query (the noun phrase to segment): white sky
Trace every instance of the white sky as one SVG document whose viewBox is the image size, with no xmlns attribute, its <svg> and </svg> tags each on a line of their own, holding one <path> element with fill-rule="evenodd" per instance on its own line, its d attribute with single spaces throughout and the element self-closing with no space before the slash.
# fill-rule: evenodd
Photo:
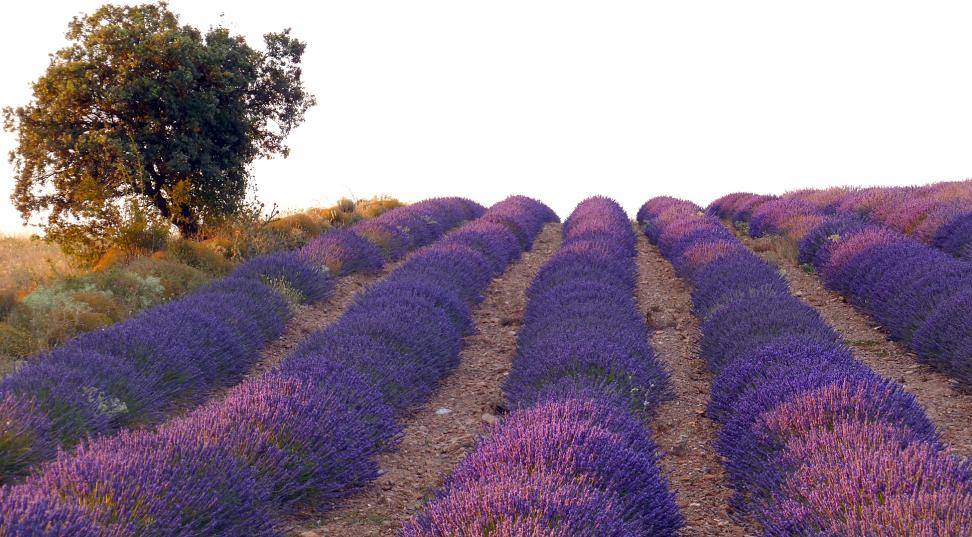
<svg viewBox="0 0 972 537">
<path fill-rule="evenodd" d="M 407 200 L 455 193 L 489 204 L 513 192 L 539 197 L 564 215 L 584 196 L 598 192 L 615 197 L 631 211 L 652 195 L 671 194 L 704 203 L 731 191 L 779 192 L 797 187 L 842 184 L 906 184 L 972 177 L 972 3 L 965 2 L 611 1 L 423 1 L 172 1 L 170 5 L 185 21 L 205 28 L 221 22 L 261 46 L 261 34 L 289 26 L 307 43 L 305 81 L 320 102 L 291 137 L 292 157 L 258 163 L 254 171 L 262 199 L 288 209 L 328 203 L 344 195 L 388 194 Z M 4 50 L 0 105 L 26 102 L 30 83 L 46 68 L 47 54 L 64 45 L 63 33 L 71 16 L 103 2 L 39 0 L 6 4 L 0 26 L 0 50 Z M 13 183 L 5 158 L 0 166 L 0 231 L 17 232 L 20 220 L 7 199 Z M 14 137 L 0 134 L 0 151 L 9 152 Z"/>
</svg>

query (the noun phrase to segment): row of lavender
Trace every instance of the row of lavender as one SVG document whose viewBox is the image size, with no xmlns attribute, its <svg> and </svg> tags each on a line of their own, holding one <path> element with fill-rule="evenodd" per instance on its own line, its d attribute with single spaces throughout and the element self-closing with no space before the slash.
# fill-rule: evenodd
<svg viewBox="0 0 972 537">
<path fill-rule="evenodd" d="M 292 313 L 290 302 L 316 302 L 330 295 L 335 283 L 326 267 L 338 261 L 355 270 L 380 269 L 382 258 L 365 266 L 355 260 L 372 257 L 379 247 L 362 238 L 345 248 L 329 248 L 332 233 L 326 234 L 300 252 L 280 252 L 247 261 L 230 276 L 207 285 L 182 298 L 154 308 L 104 330 L 84 334 L 53 351 L 30 359 L 27 366 L 0 380 L 0 484 L 20 478 L 38 463 L 52 458 L 58 449 L 69 449 L 84 437 L 110 434 L 121 429 L 158 423 L 173 412 L 200 404 L 215 389 L 236 384 L 256 362 L 264 345 L 280 335 Z M 485 209 L 467 200 L 453 198 L 429 200 L 388 212 L 375 219 L 373 224 L 396 230 L 410 248 L 421 246 L 463 221 L 478 216 Z M 350 232 L 338 232 L 332 235 L 344 236 Z"/>
<path fill-rule="evenodd" d="M 380 283 L 361 294 L 338 321 L 310 338 L 274 370 L 236 385 L 225 398 L 210 401 L 187 415 L 164 423 L 156 430 L 124 431 L 112 437 L 84 441 L 73 453 L 64 452 L 23 484 L 0 490 L 0 528 L 15 535 L 278 535 L 281 519 L 302 504 L 328 505 L 377 476 L 376 453 L 395 444 L 398 432 L 394 415 L 426 397 L 435 381 L 456 362 L 463 334 L 470 329 L 469 309 L 492 278 L 529 246 L 545 222 L 557 217 L 543 205 L 525 198 L 511 198 L 493 207 L 478 219 L 418 252 Z"/>
<path fill-rule="evenodd" d="M 757 208 L 767 202 L 780 200 L 786 203 L 792 216 L 784 223 L 791 232 L 808 231 L 827 217 L 839 216 L 857 221 L 883 225 L 937 248 L 953 256 L 966 260 L 972 259 L 972 180 L 935 183 L 925 186 L 901 187 L 871 187 L 867 188 L 839 187 L 818 190 L 810 189 L 796 191 L 777 196 L 737 193 L 726 196 L 716 203 L 720 211 L 754 216 Z"/>
<path fill-rule="evenodd" d="M 892 338 L 901 341 L 925 361 L 934 365 L 966 386 L 972 388 L 972 264 L 957 259 L 901 233 L 880 225 L 864 223 L 857 217 L 825 216 L 802 201 L 784 198 L 751 202 L 756 197 L 743 195 L 729 195 L 710 205 L 710 213 L 737 221 L 748 221 L 751 235 L 782 234 L 799 246 L 799 262 L 814 266 L 828 287 L 846 296 L 851 302 L 883 325 Z M 741 201 L 750 209 L 739 211 Z M 814 223 L 809 226 L 793 222 Z"/>
<path fill-rule="evenodd" d="M 736 493 L 733 506 L 767 535 L 877 535 L 972 535 L 972 467 L 945 454 L 935 428 L 912 396 L 855 360 L 839 337 L 814 310 L 789 294 L 788 286 L 777 270 L 748 251 L 716 218 L 704 216 L 698 205 L 670 198 L 655 198 L 644 205 L 637 216 L 651 240 L 693 286 L 693 307 L 702 324 L 701 353 L 716 376 L 707 413 L 722 425 L 717 444 Z"/>
<path fill-rule="evenodd" d="M 503 388 L 512 413 L 488 431 L 473 453 L 461 462 L 433 501 L 401 530 L 404 536 L 504 535 L 597 536 L 674 535 L 682 521 L 665 479 L 658 472 L 656 448 L 643 421 L 666 392 L 668 378 L 649 347 L 647 328 L 633 300 L 635 281 L 635 235 L 623 210 L 612 199 L 592 198 L 579 205 L 563 226 L 564 241 L 559 251 L 543 266 L 527 292 L 528 301 L 512 370 Z"/>
<path fill-rule="evenodd" d="M 434 198 L 411 205 L 394 209 L 371 219 L 359 222 L 347 230 L 334 230 L 323 234 L 311 241 L 299 251 L 300 257 L 327 268 L 332 275 L 343 275 L 354 272 L 372 272 L 380 270 L 386 261 L 397 261 L 407 253 L 435 241 L 447 231 L 464 221 L 480 217 L 486 210 L 477 203 L 461 198 Z"/>
<path fill-rule="evenodd" d="M 834 188 L 818 190 L 804 190 L 786 194 L 785 198 L 810 203 L 824 214 L 857 217 L 889 227 L 965 260 L 972 260 L 972 180 L 936 183 L 924 186 L 852 188 Z"/>
</svg>

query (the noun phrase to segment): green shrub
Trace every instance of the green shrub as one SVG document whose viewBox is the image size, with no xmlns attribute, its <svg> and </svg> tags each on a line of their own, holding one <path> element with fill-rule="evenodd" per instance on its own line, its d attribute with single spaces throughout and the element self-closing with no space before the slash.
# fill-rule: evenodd
<svg viewBox="0 0 972 537">
<path fill-rule="evenodd" d="M 68 277 L 38 288 L 26 296 L 10 313 L 7 320 L 11 325 L 30 334 L 40 349 L 58 344 L 82 332 L 94 329 L 128 317 L 132 314 L 149 306 L 160 303 L 169 297 L 161 277 L 150 273 L 140 274 L 124 266 L 116 266 L 106 270 Z"/>
<path fill-rule="evenodd" d="M 27 295 L 24 299 L 11 313 L 8 320 L 11 325 L 30 334 L 38 351 L 65 341 L 73 334 L 72 332 L 78 324 L 78 318 L 81 313 L 88 311 L 88 305 L 74 301 L 72 295 L 77 291 L 60 288 L 43 287 Z"/>
<path fill-rule="evenodd" d="M 81 277 L 72 278 L 86 290 L 99 290 L 110 294 L 118 300 L 127 305 L 130 312 L 138 311 L 152 305 L 162 302 L 165 298 L 165 288 L 162 284 L 160 277 L 151 274 L 143 276 L 129 269 L 125 266 L 120 266 L 101 272 L 94 272 Z"/>
<path fill-rule="evenodd" d="M 181 296 L 198 287 L 210 281 L 214 275 L 189 265 L 168 259 L 155 257 L 141 257 L 133 260 L 126 268 L 144 278 L 154 277 L 159 279 L 164 289 L 162 300 L 169 300 Z"/>
<path fill-rule="evenodd" d="M 291 311 L 296 311 L 305 300 L 305 296 L 298 290 L 293 287 L 283 278 L 273 278 L 263 277 L 263 282 L 277 291 L 280 295 L 286 299 L 290 307 Z"/>
<path fill-rule="evenodd" d="M 94 286 L 90 285 L 77 287 L 64 285 L 65 280 L 52 286 L 38 288 L 26 296 L 21 303 L 22 308 L 16 308 L 10 316 L 11 321 L 19 319 L 25 315 L 24 308 L 29 311 L 29 317 L 42 317 L 52 310 L 67 310 L 84 311 L 87 307 L 73 301 L 72 295 L 77 292 L 95 290 Z"/>
<path fill-rule="evenodd" d="M 145 210 L 133 203 L 128 206 L 128 218 L 121 227 L 116 230 L 111 240 L 112 245 L 134 254 L 151 253 L 165 248 L 173 226 L 168 222 L 152 213 Z"/>
<path fill-rule="evenodd" d="M 262 215 L 262 206 L 255 205 L 206 229 L 204 241 L 169 239 L 168 224 L 154 222 L 134 212 L 123 228 L 114 234 L 116 242 L 106 247 L 99 245 L 96 269 L 83 272 L 67 268 L 65 257 L 50 257 L 53 247 L 46 243 L 24 239 L 0 239 L 0 260 L 10 261 L 10 266 L 0 266 L 0 282 L 18 282 L 0 294 L 0 371 L 9 367 L 15 354 L 30 354 L 60 343 L 82 332 L 125 319 L 147 307 L 181 296 L 216 277 L 228 274 L 240 259 L 287 248 L 297 248 L 328 228 L 344 226 L 367 217 L 373 217 L 403 204 L 389 197 L 355 201 L 343 199 L 331 208 L 318 208 L 268 221 Z M 280 281 L 269 282 L 296 307 L 302 300 L 301 294 Z M 36 276 L 42 264 L 48 267 L 41 277 Z M 17 262 L 21 262 L 26 273 L 18 272 Z"/>
</svg>

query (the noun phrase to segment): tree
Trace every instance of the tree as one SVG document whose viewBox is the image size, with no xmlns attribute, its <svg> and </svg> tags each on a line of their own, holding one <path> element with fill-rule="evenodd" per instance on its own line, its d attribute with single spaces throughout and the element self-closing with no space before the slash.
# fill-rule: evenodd
<svg viewBox="0 0 972 537">
<path fill-rule="evenodd" d="M 288 154 L 285 138 L 301 122 L 314 99 L 302 85 L 300 64 L 306 44 L 290 36 L 290 29 L 265 35 L 265 51 L 254 50 L 240 37 L 219 26 L 204 33 L 180 22 L 164 2 L 132 7 L 105 5 L 91 15 L 74 17 L 66 34 L 70 45 L 52 54 L 48 69 L 33 85 L 33 100 L 23 107 L 4 109 L 6 129 L 17 133 L 18 144 L 9 156 L 16 172 L 16 186 L 11 198 L 26 223 L 32 215 L 48 212 L 44 228 L 51 241 L 84 243 L 89 248 L 103 244 L 129 217 L 132 210 L 149 211 L 175 226 L 184 237 L 195 236 L 207 220 L 233 214 L 244 206 L 253 159 Z"/>
</svg>

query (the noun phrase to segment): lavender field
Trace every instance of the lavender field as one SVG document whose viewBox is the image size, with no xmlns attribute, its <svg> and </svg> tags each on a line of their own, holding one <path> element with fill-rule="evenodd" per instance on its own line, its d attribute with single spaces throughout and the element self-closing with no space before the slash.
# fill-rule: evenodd
<svg viewBox="0 0 972 537">
<path fill-rule="evenodd" d="M 600 195 L 583 200 L 562 220 L 543 201 L 515 195 L 488 207 L 464 198 L 435 198 L 390 210 L 342 229 L 325 231 L 300 248 L 252 257 L 221 278 L 121 322 L 81 334 L 0 376 L 0 536 L 571 536 L 972 536 L 972 181 L 907 188 L 846 188 L 796 191 L 779 196 L 731 193 L 706 206 L 665 196 L 648 199 L 633 216 L 615 200 Z"/>
</svg>

